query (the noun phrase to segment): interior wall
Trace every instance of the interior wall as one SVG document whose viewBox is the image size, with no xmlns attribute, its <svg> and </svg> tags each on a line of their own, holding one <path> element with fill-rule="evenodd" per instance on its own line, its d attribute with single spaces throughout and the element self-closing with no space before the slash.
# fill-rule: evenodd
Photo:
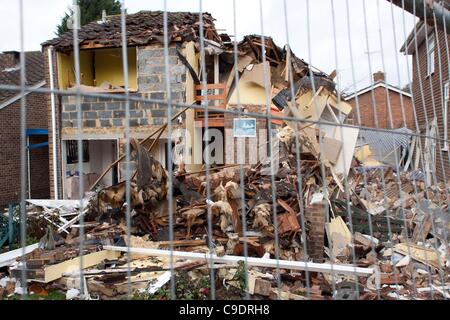
<svg viewBox="0 0 450 320">
<path fill-rule="evenodd" d="M 94 177 L 99 176 L 117 157 L 117 140 L 89 140 L 89 162 L 83 162 L 82 166 L 83 174 L 87 175 L 90 174 L 95 174 Z M 68 198 L 69 189 L 73 189 L 74 187 L 69 187 L 69 183 L 68 180 L 74 180 L 70 175 L 74 175 L 79 169 L 78 163 L 71 164 L 67 164 L 66 148 L 64 143 L 63 152 L 63 158 L 64 186 L 64 198 Z M 113 172 L 111 169 L 99 183 L 108 186 L 113 184 Z M 92 177 L 85 181 L 85 191 L 87 191 L 89 187 L 87 184 L 91 183 Z"/>
<path fill-rule="evenodd" d="M 96 81 L 96 86 L 100 86 L 105 80 L 113 85 L 118 86 L 124 86 L 123 68 L 122 61 L 122 48 L 110 48 L 112 49 L 80 50 L 80 72 L 82 76 L 81 81 L 82 85 L 94 86 L 94 78 Z M 64 89 L 68 88 L 75 83 L 75 71 L 73 53 L 69 54 L 58 53 L 59 86 Z M 129 84 L 130 90 L 137 90 L 136 47 L 128 48 L 128 56 Z M 95 67 L 95 76 L 94 73 L 94 65 Z"/>
<path fill-rule="evenodd" d="M 59 84 L 60 88 L 66 89 L 75 83 L 75 72 L 73 52 L 69 55 L 61 53 L 57 53 L 58 60 L 59 80 Z M 81 84 L 91 86 L 95 83 L 93 81 L 94 77 L 93 70 L 93 55 L 92 51 L 80 51 L 80 72 L 82 76 L 80 80 Z"/>
<path fill-rule="evenodd" d="M 100 86 L 105 80 L 116 86 L 124 86 L 123 68 L 122 59 L 122 48 L 115 48 L 113 49 L 103 49 L 95 51 L 96 86 Z M 129 84 L 130 90 L 137 90 L 136 48 L 132 47 L 128 49 L 128 62 Z"/>
<path fill-rule="evenodd" d="M 262 87 L 244 79 L 239 79 L 239 98 L 241 104 L 264 105 L 267 103 L 266 96 L 266 92 L 264 87 Z M 228 104 L 238 104 L 237 95 L 237 91 L 235 88 L 229 100 Z"/>
<path fill-rule="evenodd" d="M 89 140 L 90 166 L 90 173 L 96 173 L 99 175 L 116 159 L 115 155 L 116 142 L 115 140 Z M 112 172 L 110 171 L 100 182 L 100 183 L 108 186 L 113 184 Z"/>
</svg>

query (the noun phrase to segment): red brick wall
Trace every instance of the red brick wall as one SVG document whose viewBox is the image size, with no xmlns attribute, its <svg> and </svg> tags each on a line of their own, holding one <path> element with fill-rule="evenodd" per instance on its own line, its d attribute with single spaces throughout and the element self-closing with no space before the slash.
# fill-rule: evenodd
<svg viewBox="0 0 450 320">
<path fill-rule="evenodd" d="M 313 261 L 319 263 L 323 262 L 325 230 L 325 219 L 326 215 L 325 210 L 325 205 L 321 203 L 317 203 L 313 205 L 306 206 L 304 212 L 305 225 L 309 225 L 309 229 L 307 232 L 307 256 L 313 259 Z"/>
<path fill-rule="evenodd" d="M 386 93 L 385 87 L 378 87 L 373 90 L 373 96 L 371 91 L 367 92 L 358 96 L 359 112 L 362 126 L 370 127 L 391 128 L 391 121 L 389 113 L 388 99 L 389 99 L 392 116 L 392 120 L 393 128 L 398 128 L 402 127 L 406 124 L 407 127 L 414 130 L 415 128 L 412 106 L 412 101 L 410 97 L 404 95 L 400 96 L 400 94 L 394 91 L 390 90 Z M 357 113 L 357 106 L 356 99 L 354 98 L 348 101 L 352 106 L 353 109 L 348 118 L 348 122 L 359 126 L 359 123 Z M 403 98 L 404 116 L 402 110 L 401 100 Z M 378 117 L 376 122 L 375 114 Z M 378 121 L 378 127 L 376 124 Z"/>
<path fill-rule="evenodd" d="M 445 42 L 445 37 L 447 36 L 450 44 L 450 36 L 446 35 L 443 32 L 439 32 L 438 37 L 435 37 L 435 71 L 431 76 L 427 76 L 427 67 L 426 46 L 425 41 L 418 46 L 418 52 L 413 54 L 412 60 L 413 68 L 413 82 L 412 89 L 417 117 L 422 134 L 425 134 L 427 119 L 430 124 L 436 115 L 438 127 L 438 135 L 442 140 L 444 131 L 442 100 L 443 96 L 443 86 L 449 79 L 448 61 L 447 58 L 448 54 Z M 436 176 L 439 181 L 444 181 L 444 176 L 448 182 L 450 175 L 450 168 L 448 151 L 442 151 L 443 142 L 438 141 L 436 148 Z M 422 139 L 422 149 L 425 143 Z M 439 55 L 441 62 L 439 64 Z"/>
<path fill-rule="evenodd" d="M 0 151 L 0 206 L 3 207 L 10 203 L 19 201 L 20 197 L 20 161 L 21 157 L 20 146 L 20 100 L 0 110 Z M 48 148 L 34 149 L 30 151 L 31 182 L 31 194 L 33 198 L 49 198 L 48 163 Z M 33 93 L 26 96 L 27 124 L 27 128 L 47 128 L 46 115 L 46 111 L 47 105 L 45 96 L 41 94 Z M 37 143 L 46 141 L 47 137 L 38 136 L 31 138 L 30 143 Z"/>
</svg>

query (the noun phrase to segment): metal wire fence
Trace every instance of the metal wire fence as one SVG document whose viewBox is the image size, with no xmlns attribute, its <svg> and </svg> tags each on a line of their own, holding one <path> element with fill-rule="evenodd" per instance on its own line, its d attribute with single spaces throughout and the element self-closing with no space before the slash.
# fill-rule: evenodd
<svg viewBox="0 0 450 320">
<path fill-rule="evenodd" d="M 171 299 L 180 299 L 180 263 L 205 262 L 190 269 L 207 271 L 207 299 L 224 299 L 224 288 L 235 286 L 241 289 L 240 297 L 251 300 L 255 294 L 276 299 L 449 299 L 448 220 L 448 188 L 446 175 L 450 162 L 447 146 L 447 113 L 446 82 L 450 77 L 448 41 L 445 20 L 440 27 L 434 10 L 431 17 L 425 14 L 423 28 L 418 23 L 409 36 L 405 20 L 405 1 L 390 3 L 394 42 L 398 43 L 395 28 L 402 28 L 404 40 L 414 51 L 412 62 L 405 56 L 410 93 L 383 85 L 387 124 L 380 124 L 380 99 L 376 96 L 377 82 L 372 81 L 368 90 L 369 104 L 357 93 L 352 103 L 353 122 L 346 121 L 349 112 L 341 106 L 350 101 L 342 95 L 339 71 L 336 78 L 314 69 L 315 58 L 311 50 L 310 1 L 306 0 L 306 9 L 300 19 L 306 19 L 307 33 L 304 69 L 299 71 L 299 62 L 290 49 L 290 41 L 296 30 L 289 30 L 288 3 L 283 0 L 285 45 L 282 52 L 264 31 L 263 8 L 266 2 L 259 0 L 260 27 L 250 44 L 255 59 L 243 66 L 243 42 L 231 41 L 225 50 L 223 45 L 217 57 L 227 50 L 232 60 L 227 62 L 232 66 L 226 78 L 217 75 L 214 84 L 234 77 L 235 106 L 220 107 L 213 101 L 219 87 L 207 87 L 212 83 L 208 74 L 214 67 L 209 60 L 211 41 L 207 36 L 210 25 L 205 26 L 202 0 L 198 1 L 198 20 L 195 25 L 199 84 L 202 98 L 197 101 L 180 102 L 173 94 L 170 53 L 174 31 L 165 0 L 162 21 L 163 75 L 160 79 L 165 91 L 165 99 L 155 99 L 150 95 L 130 94 L 129 43 L 126 4 L 123 0 L 120 17 L 121 53 L 124 83 L 122 93 L 86 91 L 82 85 L 80 47 L 79 10 L 74 10 L 72 40 L 74 86 L 69 89 L 59 87 L 49 64 L 51 87 L 33 88 L 27 84 L 24 44 L 23 0 L 19 0 L 21 33 L 20 85 L 0 84 L 0 90 L 17 91 L 20 95 L 21 124 L 20 263 L 18 267 L 24 300 L 30 290 L 24 284 L 33 282 L 27 248 L 27 158 L 26 125 L 28 92 L 45 95 L 53 107 L 61 97 L 75 97 L 79 172 L 78 239 L 79 272 L 75 273 L 78 278 L 79 298 L 93 298 L 90 280 L 93 276 L 87 250 L 92 216 L 86 208 L 83 156 L 83 98 L 111 99 L 124 102 L 123 154 L 114 164 L 124 161 L 122 180 L 124 191 L 120 209 L 124 223 L 123 244 L 103 243 L 102 250 L 125 253 L 117 263 L 126 268 L 127 298 L 135 297 L 136 254 L 163 259 L 165 274 L 157 278 L 157 289 L 150 280 L 145 292 L 153 294 L 165 286 Z M 219 183 L 222 187 L 232 179 L 237 191 L 234 198 L 218 199 L 216 165 L 205 159 L 200 173 L 183 171 L 185 163 L 174 165 L 172 139 L 178 126 L 176 122 L 181 113 L 203 111 L 204 141 L 212 141 L 208 129 L 216 126 L 212 113 L 233 119 L 255 119 L 255 126 L 262 120 L 268 133 L 266 160 L 250 165 L 242 162 L 232 167 L 236 175 Z M 137 235 L 135 219 L 137 210 L 134 205 L 141 173 L 139 165 L 141 150 L 138 145 L 150 150 L 165 130 L 167 139 L 165 175 L 166 201 L 167 246 L 162 249 L 156 245 L 135 245 L 132 240 Z M 133 145 L 132 112 L 136 103 L 162 106 L 166 112 L 165 123 L 148 130 L 149 137 Z M 348 38 L 351 66 L 352 91 L 358 93 L 354 53 L 349 1 L 328 0 L 332 16 L 334 52 L 329 53 L 336 70 L 340 70 L 335 10 L 337 5 L 346 7 Z M 184 222 L 182 213 L 200 207 L 202 237 L 198 233 L 196 240 L 203 240 L 207 250 L 179 244 L 192 238 L 177 231 Z M 257 109 L 248 110 L 247 89 L 239 83 L 251 70 L 250 63 L 254 69 L 261 65 L 262 78 L 251 80 L 263 88 L 264 97 L 255 98 Z M 181 177 L 201 176 L 201 199 L 196 202 L 176 194 Z M 368 164 L 369 154 L 354 158 L 354 153 L 367 145 L 365 137 L 370 135 L 382 142 L 369 145 L 373 154 L 386 154 L 383 144 L 391 146 L 390 155 L 394 160 L 387 165 L 379 157 L 375 166 Z M 274 91 L 274 75 L 281 64 L 285 99 L 285 109 L 274 112 L 274 97 L 282 90 Z M 427 55 L 430 37 L 434 39 L 436 70 L 432 76 L 425 75 L 421 54 Z M 52 150 L 61 156 L 60 125 L 55 116 L 63 108 L 52 109 Z M 377 1 L 377 16 L 382 69 L 386 70 L 379 2 Z M 219 249 L 232 241 L 235 232 L 243 249 L 220 254 Z M 366 0 L 362 0 L 366 50 L 370 53 Z M 265 204 L 264 229 L 256 222 L 256 206 Z M 327 154 L 332 151 L 329 138 L 339 144 L 338 159 L 332 160 Z M 156 208 L 146 207 L 147 222 L 154 223 Z M 394 18 L 395 5 L 404 8 L 403 18 L 400 22 Z M 399 48 L 391 48 L 400 76 Z M 236 4 L 233 0 L 233 33 L 237 34 Z M 395 130 L 396 117 L 401 117 L 401 127 L 409 127 L 407 131 Z M 59 163 L 52 163 L 56 178 L 63 171 Z M 315 111 L 316 117 L 304 117 L 305 106 Z M 288 147 L 286 160 L 274 145 Z M 374 126 L 364 125 L 369 113 L 373 114 Z M 276 63 L 271 55 L 274 51 L 285 56 Z M 373 70 L 371 56 L 366 55 L 370 75 Z M 157 169 L 155 162 L 150 162 L 150 178 Z M 310 97 L 305 105 L 301 99 L 305 89 Z M 311 257 L 313 251 L 322 254 L 322 260 Z M 417 1 L 414 10 L 420 5 L 427 6 L 426 1 Z M 192 74 L 186 69 L 187 81 L 192 81 Z M 186 128 L 191 118 L 185 116 L 183 124 Z M 338 173 L 337 160 L 345 165 Z M 401 139 L 408 141 L 402 148 L 398 148 Z M 268 284 L 269 290 L 261 290 L 261 283 Z M 325 91 L 328 95 L 325 103 L 320 99 Z M 350 135 L 356 130 L 356 137 L 351 143 Z M 268 168 L 267 175 L 260 174 L 263 167 Z M 332 117 L 320 116 L 318 109 Z M 235 276 L 227 278 L 222 269 Z M 412 114 L 413 121 L 408 124 L 408 114 Z M 60 195 L 56 186 L 55 199 Z M 410 98 L 412 109 L 406 106 Z M 223 210 L 222 204 L 233 211 Z M 241 285 L 232 282 L 239 278 Z M 181 184 L 188 186 L 183 177 Z"/>
</svg>

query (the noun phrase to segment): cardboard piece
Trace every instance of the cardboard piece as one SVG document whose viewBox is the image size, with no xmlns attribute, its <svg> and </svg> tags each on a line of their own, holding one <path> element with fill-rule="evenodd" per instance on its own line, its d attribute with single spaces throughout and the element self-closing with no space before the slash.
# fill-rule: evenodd
<svg viewBox="0 0 450 320">
<path fill-rule="evenodd" d="M 322 150 L 323 152 L 323 157 L 333 164 L 336 164 L 338 160 L 342 147 L 342 142 L 338 140 L 331 138 L 324 137 L 322 140 L 323 140 Z"/>
<path fill-rule="evenodd" d="M 330 246 L 335 256 L 340 254 L 340 253 L 347 245 L 351 244 L 352 234 L 343 220 L 339 215 L 335 218 L 331 219 L 330 223 L 327 224 L 327 230 L 331 240 Z"/>
</svg>

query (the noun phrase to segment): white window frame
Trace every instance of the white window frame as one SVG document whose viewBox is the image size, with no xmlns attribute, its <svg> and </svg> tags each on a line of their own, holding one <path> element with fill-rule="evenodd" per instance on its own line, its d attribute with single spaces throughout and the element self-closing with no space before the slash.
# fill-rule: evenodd
<svg viewBox="0 0 450 320">
<path fill-rule="evenodd" d="M 442 149 L 443 151 L 447 151 L 449 150 L 448 143 L 448 107 L 449 97 L 450 91 L 449 93 L 450 86 L 450 82 L 447 81 L 444 86 L 444 97 L 443 102 L 444 104 L 442 109 L 443 113 L 443 118 L 442 116 L 443 121 L 444 133 L 444 145 Z"/>
<path fill-rule="evenodd" d="M 432 34 L 428 37 L 427 46 L 426 44 L 427 60 L 427 76 L 429 76 L 434 73 L 435 67 L 435 39 L 434 34 Z"/>
</svg>

